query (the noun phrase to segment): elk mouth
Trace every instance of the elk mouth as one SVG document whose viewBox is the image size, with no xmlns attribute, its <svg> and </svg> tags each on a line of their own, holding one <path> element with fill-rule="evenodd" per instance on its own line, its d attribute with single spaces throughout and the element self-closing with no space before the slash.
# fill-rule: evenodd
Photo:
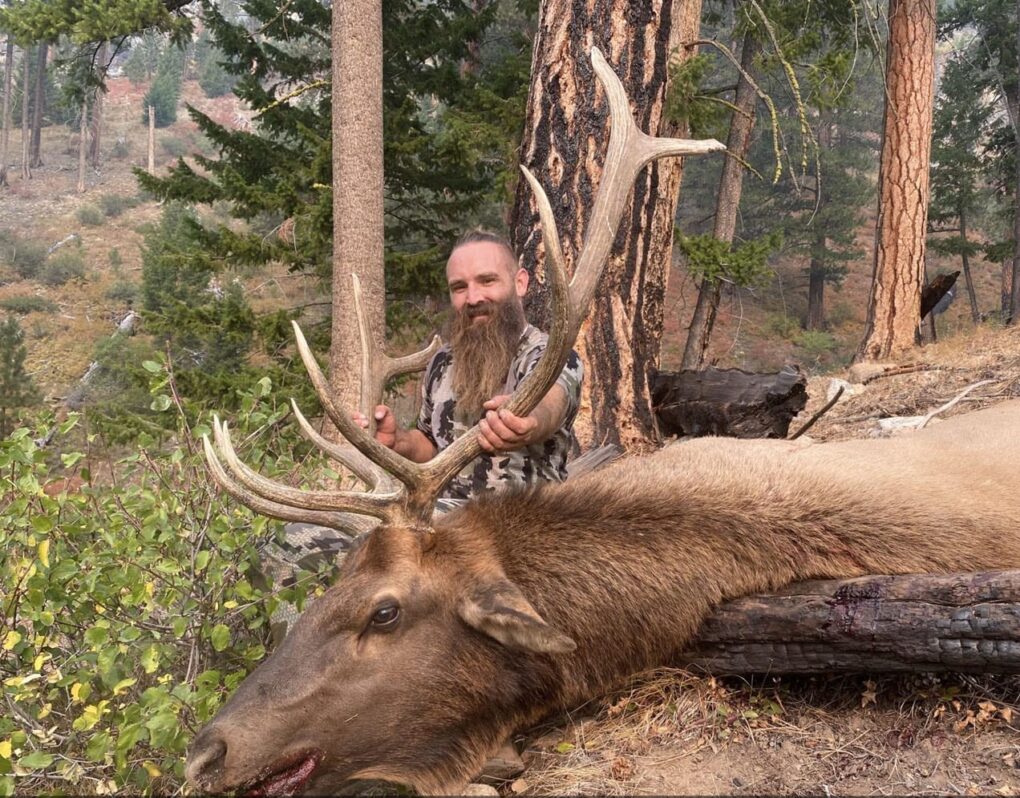
<svg viewBox="0 0 1020 798">
<path fill-rule="evenodd" d="M 313 774 L 323 757 L 323 751 L 311 750 L 299 753 L 278 761 L 256 782 L 247 787 L 242 795 L 255 797 L 272 796 L 291 796 L 299 793 Z"/>
</svg>

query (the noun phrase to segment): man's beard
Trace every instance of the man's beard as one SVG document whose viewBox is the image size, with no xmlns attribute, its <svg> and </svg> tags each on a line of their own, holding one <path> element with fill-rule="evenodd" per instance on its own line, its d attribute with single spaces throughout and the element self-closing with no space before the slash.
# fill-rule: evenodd
<svg viewBox="0 0 1020 798">
<path fill-rule="evenodd" d="M 452 318 L 448 337 L 453 358 L 452 373 L 452 387 L 456 397 L 455 420 L 467 426 L 472 426 L 481 418 L 483 403 L 503 392 L 510 366 L 518 351 L 520 335 L 526 323 L 522 305 L 518 297 L 513 295 L 504 301 L 464 308 Z M 489 318 L 475 325 L 473 318 L 485 313 Z"/>
</svg>

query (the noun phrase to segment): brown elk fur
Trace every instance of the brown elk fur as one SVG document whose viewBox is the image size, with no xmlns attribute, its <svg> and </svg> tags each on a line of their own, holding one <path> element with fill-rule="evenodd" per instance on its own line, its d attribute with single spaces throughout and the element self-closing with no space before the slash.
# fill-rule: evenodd
<svg viewBox="0 0 1020 798">
<path fill-rule="evenodd" d="M 209 792 L 253 782 L 309 750 L 322 752 L 322 762 L 304 790 L 328 793 L 349 778 L 381 778 L 408 783 L 427 793 L 457 792 L 510 731 L 601 694 L 635 672 L 673 662 L 714 604 L 743 595 L 776 589 L 796 580 L 869 574 L 965 571 L 1020 567 L 1015 495 L 1020 479 L 1020 402 L 1007 402 L 900 438 L 799 446 L 788 442 L 703 439 L 671 446 L 650 457 L 635 459 L 561 485 L 480 500 L 439 520 L 431 546 L 406 529 L 380 528 L 348 559 L 338 583 L 309 609 L 280 649 L 245 682 L 214 722 L 197 738 L 189 762 L 188 779 Z M 375 607 L 391 598 L 401 606 L 400 626 L 383 635 L 368 623 Z"/>
</svg>

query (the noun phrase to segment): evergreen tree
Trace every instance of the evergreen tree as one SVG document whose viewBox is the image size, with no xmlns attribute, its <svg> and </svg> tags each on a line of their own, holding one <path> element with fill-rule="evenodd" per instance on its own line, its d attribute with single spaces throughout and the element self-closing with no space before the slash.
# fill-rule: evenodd
<svg viewBox="0 0 1020 798">
<path fill-rule="evenodd" d="M 27 351 L 23 341 L 23 332 L 17 320 L 12 316 L 0 321 L 0 437 L 5 437 L 10 431 L 9 415 L 19 408 L 31 406 L 40 400 L 39 393 L 30 376 L 25 370 L 24 363 Z"/>
<path fill-rule="evenodd" d="M 153 106 L 155 113 L 155 126 L 161 128 L 168 127 L 176 122 L 178 105 L 180 99 L 183 65 L 183 52 L 176 47 L 166 46 L 160 56 L 156 72 L 151 87 L 142 99 L 142 117 L 144 122 L 148 123 L 148 108 Z"/>
</svg>

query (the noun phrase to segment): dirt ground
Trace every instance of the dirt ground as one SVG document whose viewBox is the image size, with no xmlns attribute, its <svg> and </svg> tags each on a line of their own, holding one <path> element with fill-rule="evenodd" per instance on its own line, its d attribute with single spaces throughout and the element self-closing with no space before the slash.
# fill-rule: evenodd
<svg viewBox="0 0 1020 798">
<path fill-rule="evenodd" d="M 715 679 L 672 670 L 638 678 L 630 688 L 518 739 L 529 767 L 521 779 L 504 786 L 505 793 L 569 795 L 1020 795 L 1020 676 L 888 675 L 768 678 L 749 682 L 735 678 Z M 1020 330 L 984 329 L 921 349 L 907 366 L 916 370 L 855 385 L 806 434 L 818 441 L 878 435 L 878 418 L 924 415 L 951 402 L 970 386 L 985 381 L 930 422 L 1020 395 Z M 850 376 L 844 372 L 809 379 L 809 404 L 790 428 L 795 431 L 824 405 L 833 380 Z"/>
</svg>

